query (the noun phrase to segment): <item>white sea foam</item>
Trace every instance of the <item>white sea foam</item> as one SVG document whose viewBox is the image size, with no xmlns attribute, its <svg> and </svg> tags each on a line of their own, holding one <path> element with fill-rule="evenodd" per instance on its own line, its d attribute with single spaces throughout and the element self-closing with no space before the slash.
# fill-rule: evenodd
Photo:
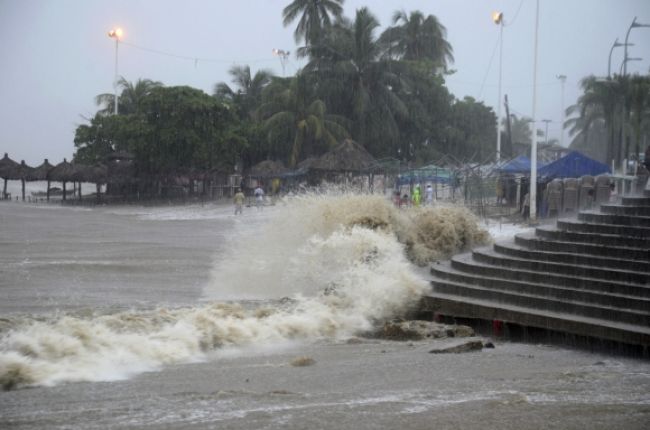
<svg viewBox="0 0 650 430">
<path fill-rule="evenodd" d="M 212 279 L 205 289 L 205 303 L 196 307 L 123 312 L 110 315 L 53 317 L 49 320 L 26 320 L 16 323 L 0 340 L 0 384 L 6 388 L 24 385 L 51 385 L 65 381 L 96 381 L 122 379 L 172 363 L 186 363 L 218 357 L 215 351 L 247 352 L 321 339 L 341 339 L 369 329 L 377 322 L 401 314 L 416 303 L 429 286 L 413 269 L 412 261 L 456 251 L 487 235 L 476 228 L 475 221 L 462 210 L 443 208 L 436 211 L 399 211 L 382 197 L 339 195 L 298 198 L 272 210 L 252 211 L 245 217 L 237 217 L 229 240 L 228 253 L 215 262 Z M 284 297 L 291 299 L 268 301 L 255 308 L 218 302 L 224 299 L 280 299 Z"/>
</svg>

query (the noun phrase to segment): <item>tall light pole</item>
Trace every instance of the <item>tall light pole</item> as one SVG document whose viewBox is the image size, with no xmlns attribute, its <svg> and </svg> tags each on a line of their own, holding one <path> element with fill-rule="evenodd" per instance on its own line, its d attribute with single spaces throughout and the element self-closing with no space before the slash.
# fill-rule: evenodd
<svg viewBox="0 0 650 430">
<path fill-rule="evenodd" d="M 281 64 L 283 72 L 283 78 L 285 75 L 285 69 L 286 63 L 290 54 L 290 51 L 285 51 L 281 49 L 279 49 L 273 48 L 272 50 L 273 54 L 279 57 Z"/>
<path fill-rule="evenodd" d="M 498 25 L 500 30 L 499 37 L 499 42 L 500 46 L 499 51 L 499 72 L 498 93 L 497 114 L 498 118 L 497 123 L 497 140 L 496 163 L 500 162 L 501 144 L 501 123 L 502 119 L 501 114 L 501 110 L 502 78 L 502 58 L 503 36 L 503 26 L 504 28 L 503 13 L 501 12 L 494 12 L 492 15 L 493 22 Z"/>
<path fill-rule="evenodd" d="M 536 0 L 535 24 L 534 43 L 534 51 L 533 82 L 532 111 L 532 117 L 531 126 L 532 130 L 531 155 L 531 163 L 530 180 L 529 193 L 530 223 L 535 223 L 537 215 L 536 199 L 537 167 L 537 146 L 536 123 L 536 101 L 537 93 L 536 89 L 537 85 L 537 67 L 538 45 L 539 11 L 539 0 Z"/>
<path fill-rule="evenodd" d="M 119 27 L 109 31 L 108 34 L 109 37 L 115 39 L 115 65 L 114 88 L 114 114 L 117 115 L 118 113 L 118 51 L 119 41 L 123 34 L 123 30 Z"/>
<path fill-rule="evenodd" d="M 563 145 L 564 139 L 564 125 L 565 119 L 564 96 L 564 92 L 566 79 L 566 75 L 557 75 L 557 79 L 559 79 L 561 83 L 561 112 L 560 135 L 560 146 L 565 146 Z"/>
<path fill-rule="evenodd" d="M 611 59 L 614 48 L 624 46 L 634 46 L 634 44 L 627 44 L 620 43 L 618 42 L 618 38 L 616 38 L 616 39 L 610 50 L 608 62 L 608 78 L 612 77 L 611 76 Z"/>
<path fill-rule="evenodd" d="M 631 61 L 642 61 L 643 59 L 639 57 L 627 57 L 629 58 L 625 58 L 621 64 L 620 71 L 623 75 L 624 77 L 625 75 L 624 68 L 626 68 L 626 64 Z"/>
<path fill-rule="evenodd" d="M 643 24 L 636 22 L 637 17 L 635 16 L 630 26 L 627 31 L 624 46 L 625 44 L 625 49 L 623 67 L 623 76 L 627 75 L 627 70 L 628 52 L 627 48 L 629 35 L 632 28 L 646 27 L 650 27 L 650 24 Z"/>
</svg>

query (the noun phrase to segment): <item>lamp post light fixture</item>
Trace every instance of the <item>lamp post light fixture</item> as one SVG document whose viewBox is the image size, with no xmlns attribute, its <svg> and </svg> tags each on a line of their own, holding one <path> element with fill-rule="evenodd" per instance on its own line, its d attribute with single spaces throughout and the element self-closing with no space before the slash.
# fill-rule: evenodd
<svg viewBox="0 0 650 430">
<path fill-rule="evenodd" d="M 624 59 L 621 65 L 621 71 L 623 72 L 623 76 L 625 76 L 625 71 L 627 62 L 634 61 L 642 61 L 643 59 L 639 57 L 629 57 Z"/>
<path fill-rule="evenodd" d="M 634 46 L 634 44 L 630 43 L 619 43 L 617 38 L 612 46 L 610 50 L 608 62 L 608 78 L 611 77 L 611 59 L 614 48 L 618 47 L 627 46 Z"/>
<path fill-rule="evenodd" d="M 273 54 L 279 57 L 281 64 L 283 72 L 283 76 L 285 76 L 285 71 L 286 63 L 290 54 L 290 51 L 287 51 L 280 49 L 273 48 L 272 51 Z"/>
<path fill-rule="evenodd" d="M 115 65 L 114 88 L 114 114 L 117 115 L 118 113 L 118 51 L 119 41 L 123 35 L 123 30 L 118 27 L 109 31 L 108 34 L 109 37 L 115 39 Z"/>
<path fill-rule="evenodd" d="M 494 12 L 492 15 L 492 19 L 495 24 L 499 26 L 499 46 L 500 44 L 499 53 L 499 73 L 498 92 L 497 115 L 498 116 L 497 123 L 497 139 L 496 162 L 500 163 L 501 145 L 501 120 L 502 122 L 501 111 L 502 77 L 502 58 L 503 36 L 503 29 L 504 25 L 503 14 L 502 12 Z"/>
<path fill-rule="evenodd" d="M 645 24 L 639 23 L 636 21 L 637 17 L 635 16 L 630 26 L 627 31 L 624 46 L 625 44 L 625 49 L 623 65 L 623 76 L 627 75 L 627 61 L 629 61 L 628 56 L 628 49 L 627 51 L 628 41 L 629 35 L 632 28 L 646 27 L 650 27 L 650 24 Z"/>
</svg>

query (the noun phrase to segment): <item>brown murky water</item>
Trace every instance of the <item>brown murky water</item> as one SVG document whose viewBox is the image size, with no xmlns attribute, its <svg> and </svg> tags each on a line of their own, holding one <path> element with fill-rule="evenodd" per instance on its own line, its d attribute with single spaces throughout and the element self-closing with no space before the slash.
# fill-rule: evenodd
<svg viewBox="0 0 650 430">
<path fill-rule="evenodd" d="M 646 361 L 609 356 L 544 345 L 497 343 L 495 349 L 456 355 L 428 354 L 433 342 L 348 341 L 355 333 L 409 305 L 427 287 L 394 236 L 410 234 L 396 215 L 376 201 L 334 198 L 265 208 L 262 212 L 249 207 L 241 217 L 233 217 L 230 205 L 143 208 L 139 207 L 79 209 L 0 202 L 0 379 L 17 389 L 0 392 L 0 428 L 43 428 L 414 428 L 512 429 L 529 428 L 646 428 L 650 418 L 650 364 Z M 391 232 L 336 226 L 365 213 L 376 221 L 390 219 Z M 312 365 L 292 366 L 297 357 L 312 358 Z M 290 295 L 295 300 L 277 300 Z M 245 298 L 240 306 L 231 303 Z"/>
</svg>

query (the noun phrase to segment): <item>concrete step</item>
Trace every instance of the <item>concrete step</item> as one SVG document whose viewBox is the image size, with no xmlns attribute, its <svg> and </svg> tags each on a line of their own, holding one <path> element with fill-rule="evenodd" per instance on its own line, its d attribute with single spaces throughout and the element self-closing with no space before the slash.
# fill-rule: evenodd
<svg viewBox="0 0 650 430">
<path fill-rule="evenodd" d="M 575 242 L 595 244 L 619 247 L 629 247 L 643 249 L 650 249 L 650 239 L 642 238 L 635 238 L 633 239 L 610 234 L 599 234 L 582 232 L 578 232 L 562 230 L 549 226 L 539 226 L 535 231 L 537 236 L 547 239 L 568 242 Z"/>
<path fill-rule="evenodd" d="M 613 214 L 609 214 L 592 211 L 584 211 L 579 213 L 577 219 L 583 222 L 590 223 L 603 224 L 620 225 L 650 228 L 650 217 L 638 216 L 628 216 Z"/>
<path fill-rule="evenodd" d="M 528 294 L 544 296 L 558 300 L 567 300 L 617 308 L 629 309 L 643 312 L 650 313 L 650 294 L 646 298 L 631 294 L 625 295 L 611 287 L 606 291 L 591 289 L 592 285 L 588 284 L 583 288 L 575 288 L 511 280 L 498 277 L 482 276 L 459 271 L 453 268 L 449 261 L 431 265 L 431 273 L 434 282 L 447 282 L 465 284 L 483 287 L 497 291 L 503 291 L 520 294 Z M 650 293 L 650 287 L 643 292 Z M 633 289 L 629 292 L 635 293 Z"/>
<path fill-rule="evenodd" d="M 621 203 L 622 205 L 631 206 L 650 206 L 650 197 L 646 196 L 638 196 L 630 197 L 632 196 L 628 196 L 626 197 L 622 197 L 621 199 Z"/>
<path fill-rule="evenodd" d="M 578 277 L 601 279 L 607 281 L 613 281 L 643 285 L 650 283 L 650 274 L 615 269 L 611 268 L 569 264 L 512 257 L 504 254 L 500 254 L 489 248 L 477 248 L 472 253 L 473 260 L 487 264 L 496 266 L 521 269 L 542 273 L 549 273 L 566 275 Z"/>
<path fill-rule="evenodd" d="M 650 328 L 641 326 L 545 310 L 539 310 L 533 308 L 489 301 L 450 294 L 432 292 L 422 300 L 423 310 L 444 315 L 449 315 L 462 318 L 480 319 L 489 321 L 496 320 L 513 323 L 523 326 L 533 327 L 560 332 L 600 339 L 605 339 L 620 343 L 645 347 L 650 346 Z"/>
<path fill-rule="evenodd" d="M 650 261 L 629 260 L 620 258 L 615 254 L 609 257 L 604 257 L 585 253 L 571 252 L 563 252 L 556 250 L 552 252 L 533 249 L 508 241 L 494 244 L 494 250 L 499 253 L 519 258 L 543 261 L 557 262 L 566 264 L 602 267 L 607 267 L 620 270 L 646 272 L 650 277 Z"/>
<path fill-rule="evenodd" d="M 438 293 L 454 295 L 500 303 L 505 303 L 517 306 L 532 308 L 539 310 L 570 314 L 642 326 L 650 328 L 650 313 L 636 310 L 618 308 L 564 299 L 559 299 L 544 295 L 513 292 L 502 289 L 493 289 L 482 286 L 444 280 L 434 278 L 431 282 L 434 294 Z"/>
<path fill-rule="evenodd" d="M 607 204 L 605 205 L 601 205 L 600 208 L 601 212 L 604 213 L 621 215 L 640 216 L 650 216 L 650 206 L 637 206 L 615 205 Z"/>
<path fill-rule="evenodd" d="M 625 225 L 601 224 L 582 222 L 575 220 L 561 219 L 557 221 L 557 228 L 561 230 L 576 232 L 603 234 L 621 236 L 632 238 L 643 238 L 650 239 L 650 228 L 646 227 L 629 226 Z"/>
<path fill-rule="evenodd" d="M 515 236 L 515 243 L 521 246 L 531 249 L 556 253 L 575 253 L 606 257 L 611 257 L 646 262 L 650 261 L 650 250 L 628 247 L 586 243 L 572 242 L 568 242 L 556 240 L 548 240 L 533 233 L 520 233 Z"/>
<path fill-rule="evenodd" d="M 647 286 L 622 282 L 554 273 L 537 272 L 516 267 L 502 267 L 481 263 L 473 259 L 472 253 L 466 253 L 455 256 L 451 259 L 451 266 L 456 270 L 481 277 L 488 277 L 506 279 L 512 281 L 558 286 L 568 288 L 615 293 L 630 295 L 637 295 L 643 298 L 650 298 L 650 288 Z"/>
</svg>

